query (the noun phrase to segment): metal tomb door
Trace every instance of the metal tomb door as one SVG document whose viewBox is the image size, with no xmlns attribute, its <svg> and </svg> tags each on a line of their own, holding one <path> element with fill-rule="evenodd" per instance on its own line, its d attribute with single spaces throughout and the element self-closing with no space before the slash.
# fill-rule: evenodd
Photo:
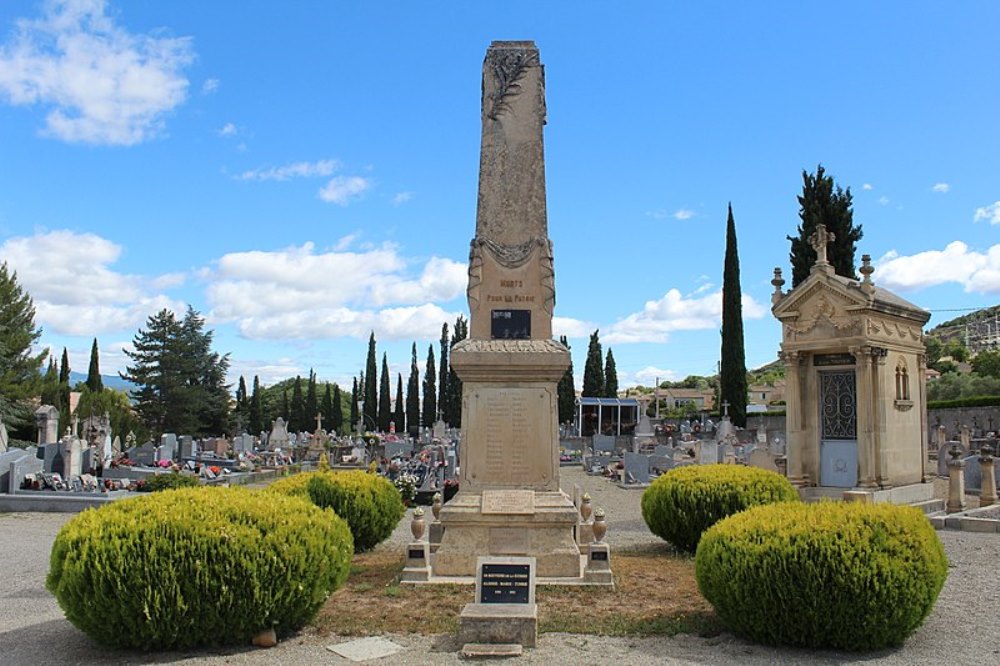
<svg viewBox="0 0 1000 666">
<path fill-rule="evenodd" d="M 855 374 L 854 370 L 819 372 L 820 394 L 820 485 L 849 488 L 856 486 L 858 479 L 857 423 L 857 403 Z"/>
</svg>

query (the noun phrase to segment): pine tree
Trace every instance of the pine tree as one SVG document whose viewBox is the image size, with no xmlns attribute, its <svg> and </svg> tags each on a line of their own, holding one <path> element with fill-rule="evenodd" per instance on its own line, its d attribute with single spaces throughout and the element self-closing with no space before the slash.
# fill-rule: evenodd
<svg viewBox="0 0 1000 666">
<path fill-rule="evenodd" d="M 302 432 L 308 429 L 307 424 L 307 416 L 305 410 L 305 401 L 302 389 L 302 384 L 301 377 L 297 375 L 293 384 L 291 400 L 289 406 L 289 430 L 292 432 Z"/>
<path fill-rule="evenodd" d="M 338 385 L 334 384 L 333 395 L 333 410 L 331 416 L 331 424 L 329 430 L 336 433 L 341 433 L 343 428 L 343 410 L 341 390 Z"/>
<path fill-rule="evenodd" d="M 387 360 L 387 355 L 384 351 L 379 388 L 378 419 L 378 430 L 384 433 L 389 431 L 389 424 L 392 419 L 390 384 L 389 372 Z"/>
<path fill-rule="evenodd" d="M 558 413 L 559 423 L 566 423 L 572 422 L 576 412 L 574 377 L 573 372 L 572 357 L 570 357 L 570 364 L 567 370 L 558 383 L 557 387 Z M 570 347 L 566 336 L 560 336 L 560 341 L 568 350 Z"/>
<path fill-rule="evenodd" d="M 222 355 L 212 351 L 213 331 L 205 329 L 205 320 L 190 304 L 181 323 L 181 350 L 178 356 L 182 358 L 188 397 L 196 407 L 193 411 L 194 427 L 188 430 L 177 430 L 173 432 L 191 432 L 197 435 L 220 435 L 226 432 L 230 417 L 231 386 L 225 383 L 229 367 L 229 354 Z"/>
<path fill-rule="evenodd" d="M 405 412 L 405 403 L 403 395 L 403 385 L 401 373 L 397 373 L 397 382 L 395 403 L 394 418 L 393 417 L 396 432 L 406 433 Z"/>
<path fill-rule="evenodd" d="M 93 392 L 100 392 L 103 388 L 103 384 L 100 372 L 99 363 L 99 353 L 97 339 L 94 337 L 91 353 L 88 374 L 86 381 L 87 387 Z"/>
<path fill-rule="evenodd" d="M 439 417 L 444 420 L 445 405 L 447 398 L 448 367 L 449 363 L 448 357 L 449 343 L 448 325 L 445 322 L 442 326 L 442 335 L 440 339 L 440 351 L 437 393 L 438 397 L 437 402 L 437 408 Z"/>
<path fill-rule="evenodd" d="M 377 389 L 378 383 L 376 349 L 376 340 L 373 331 L 370 336 L 363 389 L 363 396 L 364 428 L 377 429 L 378 401 Z"/>
<path fill-rule="evenodd" d="M 419 392 L 420 388 L 419 369 L 417 363 L 416 343 L 414 342 L 412 346 L 411 359 L 411 368 L 407 386 L 406 407 L 406 419 L 408 431 L 411 435 L 415 433 L 415 429 L 419 429 L 420 423 L 420 399 Z"/>
<path fill-rule="evenodd" d="M 590 338 L 584 371 L 582 397 L 603 397 L 605 393 L 605 385 L 602 348 L 599 339 L 599 330 L 595 330 Z"/>
<path fill-rule="evenodd" d="M 819 224 L 824 224 L 827 231 L 834 233 L 834 240 L 827 247 L 827 259 L 832 265 L 836 274 L 855 280 L 855 245 L 863 235 L 862 227 L 853 225 L 852 195 L 849 188 L 845 191 L 834 185 L 834 177 L 826 175 L 822 165 L 818 165 L 815 175 L 803 170 L 803 194 L 798 197 L 800 222 L 797 237 L 787 236 L 791 244 L 790 255 L 793 288 L 808 277 L 817 256 L 809 240 Z"/>
<path fill-rule="evenodd" d="M 604 396 L 610 398 L 618 398 L 618 381 L 616 367 L 614 357 L 610 347 L 607 352 L 604 370 Z"/>
<path fill-rule="evenodd" d="M 436 390 L 436 378 L 435 359 L 433 345 L 429 345 L 425 371 L 425 375 L 423 387 L 423 407 L 422 416 L 424 425 L 430 426 L 435 423 L 437 419 Z"/>
<path fill-rule="evenodd" d="M 248 421 L 250 434 L 257 435 L 264 430 L 264 423 L 261 400 L 259 377 L 255 375 L 253 383 L 253 387 L 249 405 Z"/>
<path fill-rule="evenodd" d="M 456 428 L 461 426 L 462 418 L 462 382 L 453 369 L 449 367 L 447 386 L 447 399 L 442 408 L 445 422 L 450 426 Z M 457 343 L 467 338 L 468 334 L 468 322 L 461 314 L 455 321 L 449 349 L 449 354 Z"/>
<path fill-rule="evenodd" d="M 42 331 L 34 325 L 35 309 L 32 298 L 24 291 L 18 282 L 16 272 L 9 272 L 6 262 L 0 262 L 0 418 L 10 427 L 17 428 L 26 440 L 30 436 L 32 424 L 33 399 L 39 395 L 42 379 L 40 371 L 48 353 L 47 348 L 36 354 L 32 353 L 32 347 L 41 336 Z"/>
<path fill-rule="evenodd" d="M 358 425 L 360 417 L 358 406 L 358 396 L 359 384 L 356 377 L 354 378 L 350 400 L 350 411 L 349 416 L 350 420 L 349 429 L 354 429 Z"/>
<path fill-rule="evenodd" d="M 720 374 L 720 399 L 729 403 L 728 412 L 734 425 L 744 428 L 746 423 L 747 383 L 745 360 L 739 261 L 734 220 L 730 203 L 728 212 L 723 283 L 722 338 Z"/>
</svg>

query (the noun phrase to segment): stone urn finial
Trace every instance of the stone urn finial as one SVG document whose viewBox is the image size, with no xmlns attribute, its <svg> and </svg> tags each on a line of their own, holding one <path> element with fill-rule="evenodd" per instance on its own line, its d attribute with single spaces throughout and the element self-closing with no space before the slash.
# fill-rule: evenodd
<svg viewBox="0 0 1000 666">
<path fill-rule="evenodd" d="M 594 512 L 593 534 L 595 543 L 602 543 L 607 531 L 607 524 L 605 518 L 605 510 L 599 506 Z"/>
<path fill-rule="evenodd" d="M 442 507 L 443 498 L 441 492 L 436 492 L 433 496 L 431 509 L 433 517 L 435 521 L 439 521 L 439 518 Z"/>
<path fill-rule="evenodd" d="M 981 447 L 980 452 L 980 460 L 992 460 L 994 455 L 995 451 L 992 445 L 987 443 Z"/>
<path fill-rule="evenodd" d="M 583 523 L 587 523 L 590 519 L 592 512 L 592 499 L 589 493 L 585 493 L 581 498 L 580 513 Z"/>
<path fill-rule="evenodd" d="M 413 512 L 413 518 L 411 524 L 411 532 L 415 541 L 421 541 L 423 537 L 425 528 L 424 511 L 422 507 L 416 507 Z"/>
<path fill-rule="evenodd" d="M 960 457 L 962 453 L 962 449 L 960 448 L 958 444 L 954 444 L 950 447 L 948 452 L 952 460 L 956 460 Z"/>
</svg>

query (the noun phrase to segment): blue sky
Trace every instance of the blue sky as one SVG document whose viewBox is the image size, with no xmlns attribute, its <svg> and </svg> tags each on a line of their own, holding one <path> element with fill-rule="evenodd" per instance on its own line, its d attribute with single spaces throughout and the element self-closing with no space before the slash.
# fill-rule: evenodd
<svg viewBox="0 0 1000 666">
<path fill-rule="evenodd" d="M 1000 300 L 1000 74 L 995 47 L 1000 4 L 993 2 L 686 3 L 526 2 L 138 2 L 5 0 L 0 6 L 0 253 L 35 300 L 43 345 L 69 349 L 73 369 L 85 371 L 92 337 L 98 337 L 105 374 L 124 367 L 122 350 L 157 309 L 191 304 L 207 316 L 219 351 L 231 353 L 233 377 L 258 375 L 265 384 L 315 369 L 320 378 L 346 383 L 362 369 L 370 329 L 395 370 L 407 375 L 411 342 L 417 341 L 421 364 L 444 323 L 467 311 L 465 263 L 475 224 L 482 58 L 494 39 L 533 39 L 545 64 L 548 119 L 545 136 L 549 231 L 555 246 L 557 293 L 555 332 L 569 335 L 579 382 L 590 331 L 613 349 L 622 386 L 714 372 L 719 355 L 720 290 L 727 204 L 732 201 L 739 240 L 748 366 L 774 360 L 781 332 L 769 312 L 772 270 L 779 265 L 789 274 L 787 234 L 795 233 L 802 171 L 820 164 L 854 195 L 855 220 L 865 231 L 857 252 L 873 255 L 875 282 L 934 312 L 931 325 Z"/>
</svg>

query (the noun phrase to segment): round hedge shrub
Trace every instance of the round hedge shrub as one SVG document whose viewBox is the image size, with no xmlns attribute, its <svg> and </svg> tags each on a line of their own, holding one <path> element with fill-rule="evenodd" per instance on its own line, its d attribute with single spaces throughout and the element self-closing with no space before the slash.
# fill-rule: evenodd
<svg viewBox="0 0 1000 666">
<path fill-rule="evenodd" d="M 694 553 L 703 532 L 721 519 L 754 506 L 778 502 L 799 501 L 798 493 L 786 478 L 774 472 L 740 465 L 692 465 L 676 468 L 661 476 L 645 490 L 641 499 L 642 515 L 651 532 L 684 551 Z"/>
<path fill-rule="evenodd" d="M 928 616 L 947 576 L 947 560 L 942 546 L 928 519 L 916 508 L 881 504 L 826 502 L 815 504 L 785 504 L 757 507 L 719 522 L 704 534 L 696 553 L 696 576 L 700 590 L 730 630 L 762 644 L 868 651 L 900 645 Z"/>
<path fill-rule="evenodd" d="M 181 649 L 198 646 L 248 643 L 260 631 L 273 628 L 279 636 L 287 635 L 312 619 L 332 591 L 339 587 L 349 575 L 353 544 L 347 524 L 330 511 L 321 509 L 304 500 L 288 497 L 271 497 L 242 489 L 204 487 L 157 492 L 83 512 L 65 524 L 54 541 L 46 584 L 72 624 L 102 645 L 147 650 Z"/>
<path fill-rule="evenodd" d="M 190 487 L 196 487 L 200 485 L 199 477 L 193 475 L 176 472 L 169 472 L 167 473 L 157 474 L 147 478 L 138 490 L 145 492 L 155 492 L 172 489 Z"/>
<path fill-rule="evenodd" d="M 392 482 L 383 477 L 361 471 L 318 471 L 304 473 L 278 480 L 267 487 L 270 492 L 308 498 L 319 507 L 332 509 L 347 522 L 353 535 L 355 552 L 363 552 L 369 550 L 390 536 L 405 513 L 405 507 L 399 492 Z"/>
</svg>

